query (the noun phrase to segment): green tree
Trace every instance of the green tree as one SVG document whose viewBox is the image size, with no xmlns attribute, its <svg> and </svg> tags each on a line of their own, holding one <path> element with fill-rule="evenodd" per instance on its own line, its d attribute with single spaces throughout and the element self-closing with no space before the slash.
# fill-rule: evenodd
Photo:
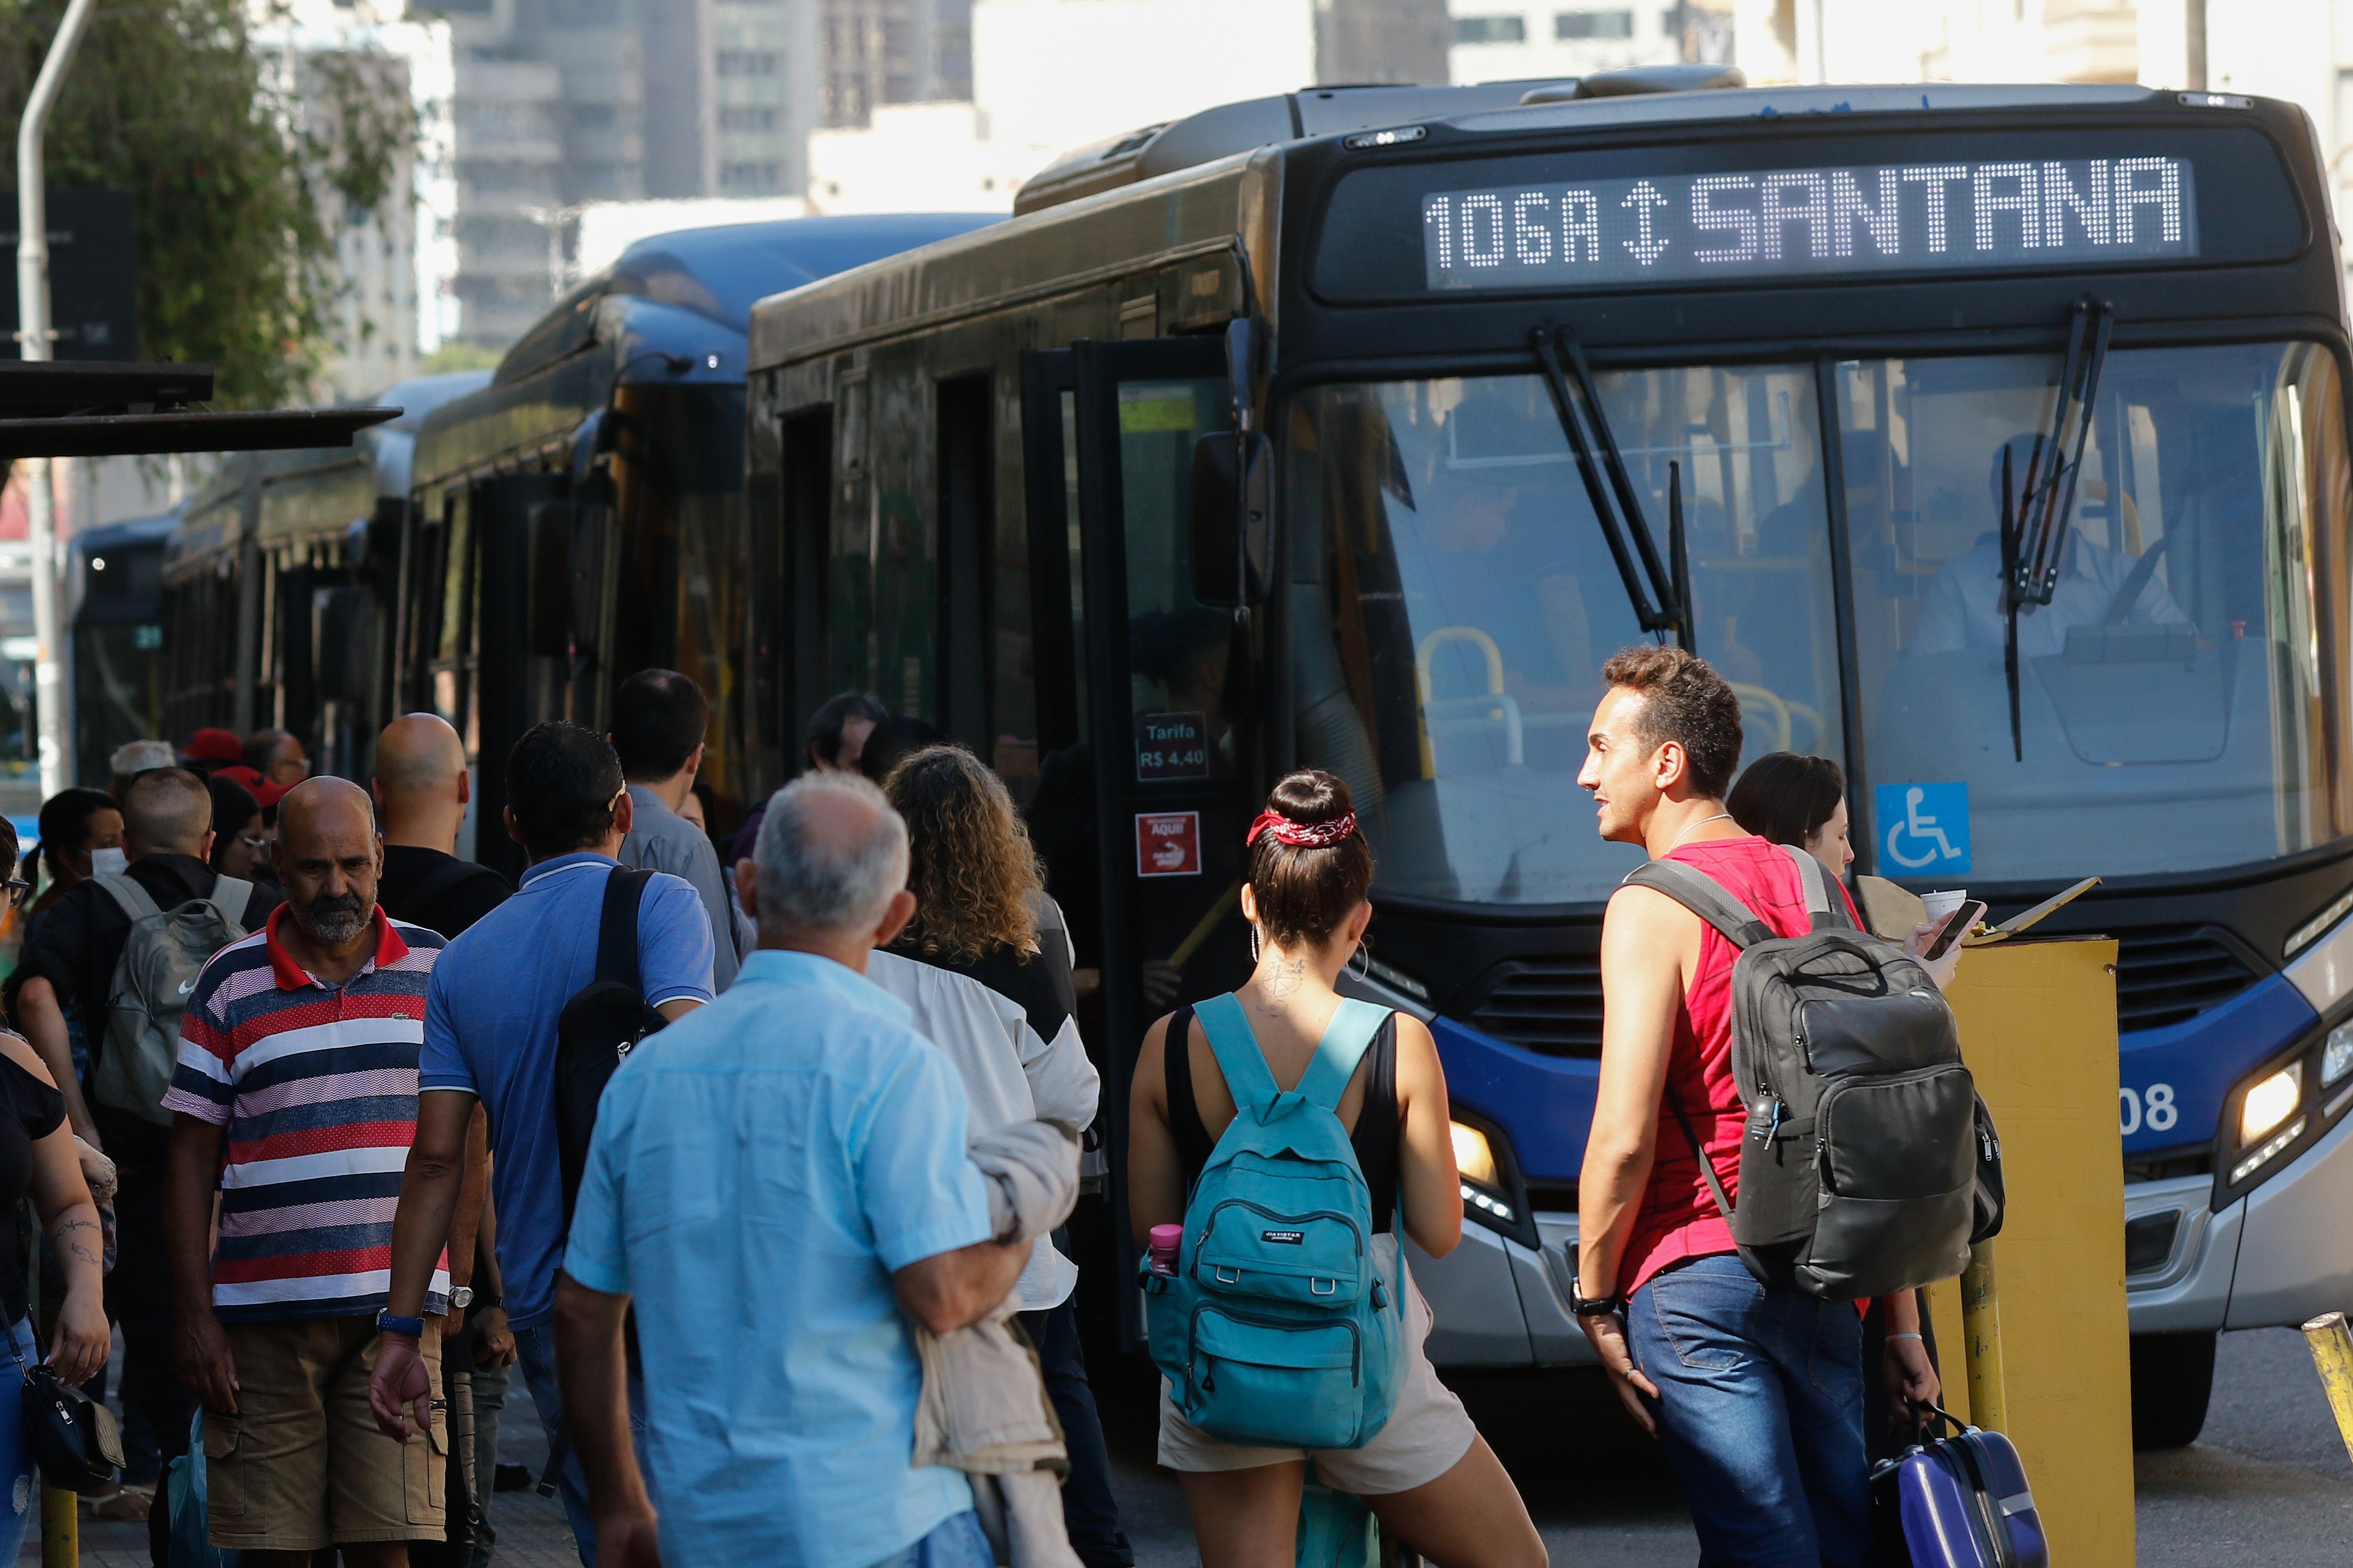
<svg viewBox="0 0 2353 1568">
<path fill-rule="evenodd" d="M 300 397 L 328 352 L 331 311 L 341 284 L 334 245 L 340 226 L 387 199 L 399 157 L 416 141 L 406 95 L 356 57 L 311 56 L 291 70 L 258 44 L 247 0 L 106 0 L 92 18 L 51 121 L 46 146 L 48 187 L 124 186 L 134 194 L 142 356 L 216 364 L 216 401 L 230 407 L 280 405 Z M 64 10 L 64 0 L 0 0 L 0 120 L 10 153 L 26 99 Z"/>
</svg>

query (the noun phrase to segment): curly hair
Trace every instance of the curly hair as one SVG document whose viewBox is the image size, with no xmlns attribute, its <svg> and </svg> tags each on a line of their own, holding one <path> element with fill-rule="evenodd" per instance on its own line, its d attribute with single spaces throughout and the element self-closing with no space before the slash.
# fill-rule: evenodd
<svg viewBox="0 0 2353 1568">
<path fill-rule="evenodd" d="M 1037 942 L 1032 899 L 1042 888 L 1041 862 L 1004 784 L 995 773 L 963 747 L 940 743 L 902 758 L 883 783 L 884 792 L 907 826 L 912 848 L 907 885 L 916 898 L 916 910 L 901 941 L 924 953 L 965 963 L 978 962 L 1002 944 L 1025 956 Z"/>
</svg>

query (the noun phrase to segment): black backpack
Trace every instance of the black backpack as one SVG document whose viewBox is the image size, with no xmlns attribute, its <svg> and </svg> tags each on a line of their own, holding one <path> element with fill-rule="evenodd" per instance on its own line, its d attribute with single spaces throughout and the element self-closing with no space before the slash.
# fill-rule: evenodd
<svg viewBox="0 0 2353 1568">
<path fill-rule="evenodd" d="M 1853 927 L 1818 860 L 1802 849 L 1783 846 L 1801 876 L 1811 931 L 1782 938 L 1710 876 L 1675 860 L 1649 860 L 1625 879 L 1668 895 L 1715 928 L 1740 951 L 1732 973 L 1732 1068 L 1746 1110 L 1736 1210 L 1691 1124 L 1691 1109 L 1667 1100 L 1731 1228 L 1743 1260 L 1759 1281 L 1839 1301 L 1878 1297 L 1956 1276 L 1967 1266 L 1969 1246 L 2000 1227 L 1999 1142 L 1961 1056 L 1954 1016 L 1925 967 L 1895 943 Z"/>
<path fill-rule="evenodd" d="M 602 903 L 596 973 L 593 980 L 572 996 L 559 1016 L 554 1088 L 564 1216 L 568 1227 L 585 1168 L 601 1094 L 623 1058 L 643 1038 L 665 1026 L 662 1016 L 644 1001 L 638 957 L 638 916 L 644 891 L 655 872 L 623 867 L 609 872 Z"/>
</svg>

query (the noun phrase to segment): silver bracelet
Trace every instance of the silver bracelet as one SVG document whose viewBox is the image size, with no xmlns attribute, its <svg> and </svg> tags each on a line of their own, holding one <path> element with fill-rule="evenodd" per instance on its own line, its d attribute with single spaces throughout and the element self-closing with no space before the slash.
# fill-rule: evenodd
<svg viewBox="0 0 2353 1568">
<path fill-rule="evenodd" d="M 1887 1333 L 1884 1338 L 1891 1341 L 1895 1340 L 1905 1340 L 1922 1341 L 1922 1335 L 1915 1332 Z"/>
</svg>

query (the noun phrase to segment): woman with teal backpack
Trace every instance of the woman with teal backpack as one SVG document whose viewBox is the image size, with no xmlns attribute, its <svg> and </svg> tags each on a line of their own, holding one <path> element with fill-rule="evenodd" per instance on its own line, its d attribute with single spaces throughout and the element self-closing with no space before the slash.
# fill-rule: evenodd
<svg viewBox="0 0 2353 1568">
<path fill-rule="evenodd" d="M 1398 1228 L 1433 1257 L 1460 1241 L 1461 1215 L 1442 1071 L 1430 1031 L 1417 1020 L 1339 996 L 1335 983 L 1365 941 L 1374 861 L 1341 780 L 1315 769 L 1282 778 L 1251 831 L 1241 910 L 1250 923 L 1257 968 L 1240 991 L 1176 1011 L 1148 1030 L 1135 1069 L 1131 1104 L 1129 1193 L 1134 1233 L 1183 1225 L 1175 1258 L 1144 1262 L 1152 1353 L 1163 1374 L 1158 1460 L 1182 1477 L 1205 1568 L 1293 1568 L 1306 1460 L 1324 1485 L 1361 1496 L 1400 1544 L 1446 1568 L 1545 1568 L 1546 1552 L 1509 1477 L 1423 1353 L 1430 1311 L 1404 1268 Z"/>
</svg>

